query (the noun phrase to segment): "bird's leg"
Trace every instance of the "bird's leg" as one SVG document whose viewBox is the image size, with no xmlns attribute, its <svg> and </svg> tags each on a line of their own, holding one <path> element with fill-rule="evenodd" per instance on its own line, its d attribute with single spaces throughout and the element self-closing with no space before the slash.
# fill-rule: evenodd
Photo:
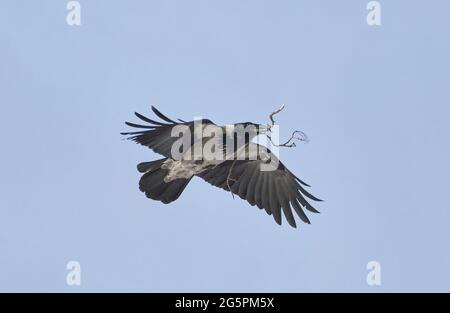
<svg viewBox="0 0 450 313">
<path fill-rule="evenodd" d="M 235 182 L 236 180 L 231 178 L 231 174 L 234 166 L 237 160 L 237 159 L 236 157 L 233 161 L 233 162 L 230 168 L 229 172 L 227 176 L 227 186 L 229 190 L 230 191 L 233 198 L 234 200 L 234 194 L 232 190 L 231 189 L 229 182 L 231 180 Z"/>
<path fill-rule="evenodd" d="M 227 186 L 232 195 L 232 196 L 234 200 L 234 194 L 232 190 L 231 189 L 229 182 L 230 181 L 236 182 L 237 180 L 238 179 L 231 178 L 232 171 L 238 159 L 242 152 L 246 153 L 245 152 L 248 145 L 248 144 L 245 145 L 237 149 L 237 151 L 233 153 L 234 159 L 232 165 L 231 165 L 228 173 L 226 183 L 227 181 Z"/>
</svg>

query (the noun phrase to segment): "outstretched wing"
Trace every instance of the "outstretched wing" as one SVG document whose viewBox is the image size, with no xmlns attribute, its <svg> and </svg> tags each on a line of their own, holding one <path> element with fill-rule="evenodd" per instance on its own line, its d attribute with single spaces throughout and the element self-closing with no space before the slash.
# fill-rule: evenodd
<svg viewBox="0 0 450 313">
<path fill-rule="evenodd" d="M 241 198 L 248 201 L 252 206 L 257 205 L 260 209 L 264 209 L 268 214 L 273 216 L 274 219 L 280 226 L 282 222 L 282 211 L 288 223 L 293 227 L 297 227 L 292 211 L 292 207 L 302 221 L 309 224 L 311 222 L 306 215 L 304 209 L 316 213 L 320 213 L 305 199 L 308 198 L 315 201 L 323 201 L 315 197 L 305 190 L 304 186 L 309 186 L 294 175 L 269 151 L 270 160 L 265 161 L 260 158 L 253 160 L 227 160 L 196 175 L 213 185 L 223 189 L 237 195 Z M 272 159 L 272 164 L 276 164 L 272 170 L 262 170 L 264 165 L 270 163 Z M 252 143 L 253 148 L 261 146 Z"/>
<path fill-rule="evenodd" d="M 172 131 L 174 127 L 183 125 L 185 127 L 180 127 L 179 130 L 185 130 L 182 132 L 189 132 L 193 136 L 194 131 L 194 121 L 188 122 L 178 119 L 179 122 L 173 120 L 167 117 L 154 107 L 152 106 L 152 111 L 163 121 L 158 121 L 154 120 L 135 112 L 135 115 L 142 121 L 146 123 L 143 125 L 129 122 L 125 122 L 128 126 L 141 129 L 141 131 L 127 132 L 120 133 L 123 135 L 129 135 L 127 139 L 132 140 L 151 149 L 155 152 L 167 157 L 171 157 L 171 150 L 173 145 L 179 138 L 183 136 L 182 134 L 177 134 L 172 137 Z M 208 120 L 201 120 L 205 124 L 209 123 L 213 123 Z M 193 138 L 191 140 L 193 143 Z"/>
</svg>

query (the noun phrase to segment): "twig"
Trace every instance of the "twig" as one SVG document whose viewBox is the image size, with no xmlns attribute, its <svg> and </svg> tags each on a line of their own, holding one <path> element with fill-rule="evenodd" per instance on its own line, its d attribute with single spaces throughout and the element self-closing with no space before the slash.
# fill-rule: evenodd
<svg viewBox="0 0 450 313">
<path fill-rule="evenodd" d="M 273 118 L 274 115 L 279 113 L 284 109 L 285 105 L 283 104 L 282 104 L 279 109 L 278 109 L 275 111 L 271 113 L 269 117 L 271 121 L 271 125 L 272 127 L 275 123 L 274 119 Z M 270 130 L 270 127 L 269 128 Z"/>
<path fill-rule="evenodd" d="M 306 143 L 310 141 L 309 140 L 307 136 L 304 132 L 296 130 L 292 133 L 292 134 L 290 138 L 284 143 L 282 144 L 275 144 L 272 140 L 271 136 L 267 134 L 266 135 L 266 136 L 274 146 L 281 147 L 296 147 L 295 141 L 291 143 L 291 141 L 295 139 L 296 140 L 302 141 Z M 274 115 L 279 113 L 280 112 L 285 108 L 285 104 L 282 104 L 279 109 L 278 109 L 270 114 L 269 118 L 271 122 L 271 123 L 267 128 L 270 132 L 272 128 L 275 124 Z M 296 134 L 299 134 L 300 137 L 297 137 Z"/>
<path fill-rule="evenodd" d="M 272 140 L 271 136 L 270 135 L 266 135 L 269 140 L 271 141 L 272 145 L 276 146 L 277 147 L 296 147 L 295 141 L 291 143 L 291 141 L 295 139 L 296 140 L 302 141 L 306 143 L 310 142 L 309 141 L 309 139 L 305 133 L 301 131 L 295 130 L 292 134 L 291 136 L 285 143 L 281 144 L 275 144 Z M 299 136 L 301 137 L 294 136 L 297 134 L 301 135 Z"/>
</svg>

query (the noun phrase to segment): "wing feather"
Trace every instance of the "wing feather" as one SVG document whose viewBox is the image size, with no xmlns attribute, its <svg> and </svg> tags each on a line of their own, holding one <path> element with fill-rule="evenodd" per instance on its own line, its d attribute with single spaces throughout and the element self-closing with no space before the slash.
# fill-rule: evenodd
<svg viewBox="0 0 450 313">
<path fill-rule="evenodd" d="M 120 134 L 131 136 L 126 139 L 135 141 L 135 142 L 148 147 L 155 152 L 167 157 L 171 157 L 173 144 L 181 137 L 172 136 L 172 131 L 176 126 L 180 126 L 184 127 L 184 135 L 188 135 L 190 131 L 191 139 L 191 143 L 193 143 L 194 127 L 194 121 L 186 122 L 176 122 L 168 117 L 152 106 L 152 110 L 155 114 L 158 117 L 167 123 L 160 122 L 149 118 L 139 113 L 135 112 L 135 115 L 142 121 L 148 123 L 148 125 L 143 125 L 130 122 L 124 122 L 129 126 L 135 128 L 143 129 L 142 131 L 128 132 L 123 132 Z M 215 124 L 209 120 L 202 120 L 203 124 Z"/>
<path fill-rule="evenodd" d="M 282 224 L 282 215 L 284 215 L 287 221 L 292 227 L 296 227 L 296 223 L 293 210 L 303 222 L 309 224 L 310 220 L 305 213 L 304 209 L 314 213 L 319 213 L 305 198 L 305 197 L 314 201 L 321 201 L 306 191 L 302 185 L 306 186 L 308 185 L 294 175 L 279 161 L 278 167 L 272 171 L 261 171 L 261 164 L 268 162 L 258 159 L 254 160 L 240 160 L 236 161 L 231 173 L 231 177 L 235 180 L 229 182 L 233 193 L 248 201 L 248 203 L 266 211 L 269 215 L 273 215 L 274 220 L 278 224 Z M 214 166 L 197 175 L 213 185 L 228 191 L 226 180 L 228 176 L 234 160 L 227 160 L 217 166 Z M 269 152 L 272 160 L 277 158 Z"/>
</svg>

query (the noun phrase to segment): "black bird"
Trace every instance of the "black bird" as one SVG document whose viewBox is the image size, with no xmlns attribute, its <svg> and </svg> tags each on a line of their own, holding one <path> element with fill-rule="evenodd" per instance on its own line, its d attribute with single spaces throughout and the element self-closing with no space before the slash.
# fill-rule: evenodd
<svg viewBox="0 0 450 313">
<path fill-rule="evenodd" d="M 209 127 L 220 141 L 215 142 L 216 147 L 225 158 L 214 160 L 208 159 L 203 156 L 195 158 L 193 146 L 199 141 L 204 148 L 208 139 L 214 141 L 213 136 L 198 138 L 195 134 L 195 121 L 172 120 L 152 106 L 152 111 L 163 121 L 155 121 L 138 113 L 134 114 L 146 124 L 125 123 L 129 126 L 141 129 L 140 131 L 120 133 L 129 139 L 148 147 L 165 158 L 156 161 L 144 162 L 137 165 L 138 172 L 144 173 L 139 182 L 139 188 L 149 198 L 167 203 L 176 201 L 194 175 L 200 177 L 209 183 L 237 195 L 243 199 L 272 215 L 277 224 L 282 225 L 282 210 L 287 221 L 292 227 L 296 227 L 296 222 L 292 211 L 292 207 L 304 223 L 310 223 L 304 209 L 315 213 L 319 213 L 305 198 L 317 201 L 322 201 L 309 193 L 304 187 L 311 187 L 291 172 L 265 147 L 252 142 L 253 138 L 260 134 L 265 134 L 270 126 L 265 126 L 249 122 L 234 124 L 231 129 L 246 127 L 250 129 L 243 137 L 235 132 L 230 132 L 230 128 L 226 126 L 219 126 L 206 119 L 201 120 L 202 131 Z M 187 148 L 180 152 L 181 158 L 174 158 L 174 145 L 179 144 L 180 138 L 173 134 L 179 132 L 189 139 Z M 273 170 L 262 170 L 263 166 L 268 166 L 274 164 Z"/>
</svg>

